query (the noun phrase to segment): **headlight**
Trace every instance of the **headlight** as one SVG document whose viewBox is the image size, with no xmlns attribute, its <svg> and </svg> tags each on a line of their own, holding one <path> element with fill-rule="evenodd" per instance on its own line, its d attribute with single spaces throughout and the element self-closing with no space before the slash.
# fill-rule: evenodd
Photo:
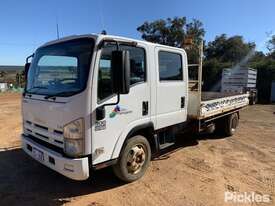
<svg viewBox="0 0 275 206">
<path fill-rule="evenodd" d="M 84 122 L 83 118 L 78 119 L 64 126 L 64 132 L 63 130 L 64 138 L 69 139 L 83 139 L 84 135 Z"/>
<path fill-rule="evenodd" d="M 77 157 L 82 155 L 83 153 L 84 144 L 83 146 L 83 140 L 73 140 L 65 139 L 64 144 L 64 152 L 68 155 L 72 157 Z"/>
<path fill-rule="evenodd" d="M 67 155 L 76 157 L 82 155 L 84 151 L 84 135 L 85 137 L 84 130 L 84 119 L 82 118 L 79 119 L 74 121 L 64 126 L 63 132 L 64 136 L 64 151 Z"/>
</svg>

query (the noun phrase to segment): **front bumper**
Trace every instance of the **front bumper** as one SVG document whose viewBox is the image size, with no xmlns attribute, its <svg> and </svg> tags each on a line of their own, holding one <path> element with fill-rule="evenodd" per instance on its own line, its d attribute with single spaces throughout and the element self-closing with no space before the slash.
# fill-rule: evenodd
<svg viewBox="0 0 275 206">
<path fill-rule="evenodd" d="M 72 159 L 64 157 L 61 154 L 47 148 L 35 142 L 26 136 L 22 134 L 21 136 L 22 144 L 22 149 L 29 155 L 44 165 L 48 167 L 69 178 L 76 180 L 86 180 L 89 176 L 89 164 L 88 157 Z M 37 159 L 37 155 L 32 151 L 38 151 L 41 155 Z"/>
</svg>

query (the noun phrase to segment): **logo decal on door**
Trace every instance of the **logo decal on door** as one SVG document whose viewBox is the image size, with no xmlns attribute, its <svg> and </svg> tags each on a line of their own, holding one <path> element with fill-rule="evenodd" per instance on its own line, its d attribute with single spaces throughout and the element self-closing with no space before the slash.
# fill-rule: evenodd
<svg viewBox="0 0 275 206">
<path fill-rule="evenodd" d="M 126 109 L 121 107 L 118 105 L 115 106 L 115 107 L 109 115 L 110 118 L 114 118 L 118 113 L 119 115 L 132 113 L 132 111 Z"/>
</svg>

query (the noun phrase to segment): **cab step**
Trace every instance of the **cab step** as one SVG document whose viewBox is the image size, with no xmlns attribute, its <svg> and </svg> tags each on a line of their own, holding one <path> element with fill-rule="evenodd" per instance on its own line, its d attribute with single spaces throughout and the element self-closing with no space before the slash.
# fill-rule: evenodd
<svg viewBox="0 0 275 206">
<path fill-rule="evenodd" d="M 174 145 L 176 140 L 175 135 L 173 132 L 168 131 L 165 131 L 158 133 L 154 135 L 156 145 L 158 150 L 162 150 L 171 146 Z"/>
<path fill-rule="evenodd" d="M 160 150 L 162 150 L 171 146 L 175 144 L 175 142 L 171 143 L 167 143 L 161 144 L 159 146 Z"/>
</svg>

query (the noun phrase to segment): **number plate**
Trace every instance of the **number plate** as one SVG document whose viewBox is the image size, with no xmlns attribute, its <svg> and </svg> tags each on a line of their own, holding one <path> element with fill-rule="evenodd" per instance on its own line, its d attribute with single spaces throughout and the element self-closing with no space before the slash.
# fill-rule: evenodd
<svg viewBox="0 0 275 206">
<path fill-rule="evenodd" d="M 40 161 L 44 161 L 44 157 L 43 152 L 40 151 L 35 148 L 32 148 L 32 153 L 35 159 L 36 159 Z"/>
</svg>

